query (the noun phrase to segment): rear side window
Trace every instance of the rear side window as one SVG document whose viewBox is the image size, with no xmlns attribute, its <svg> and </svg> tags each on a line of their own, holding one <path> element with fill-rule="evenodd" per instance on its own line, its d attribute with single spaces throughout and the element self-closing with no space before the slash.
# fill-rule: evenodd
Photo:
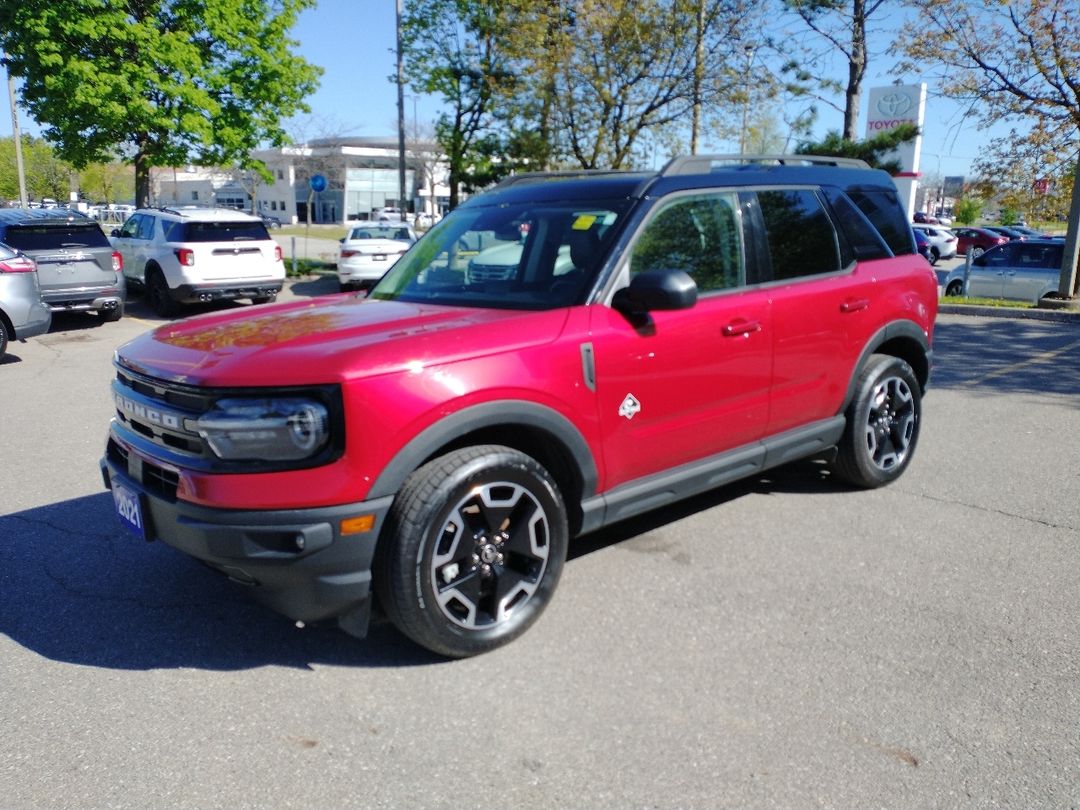
<svg viewBox="0 0 1080 810">
<path fill-rule="evenodd" d="M 896 192 L 882 188 L 862 188 L 850 187 L 845 189 L 846 193 L 875 227 L 895 256 L 916 253 L 910 227 L 903 207 Z"/>
<path fill-rule="evenodd" d="M 220 221 L 218 222 L 179 222 L 163 223 L 166 241 L 173 242 L 217 242 L 262 241 L 271 239 L 262 221 Z"/>
<path fill-rule="evenodd" d="M 778 190 L 757 192 L 771 260 L 772 280 L 792 279 L 839 271 L 840 265 L 837 237 L 830 219 L 817 195 L 812 190 Z"/>
<path fill-rule="evenodd" d="M 75 223 L 55 226 L 33 225 L 12 226 L 8 228 L 5 240 L 9 245 L 24 251 L 31 251 L 70 248 L 86 248 L 109 247 L 110 243 L 97 223 Z"/>
<path fill-rule="evenodd" d="M 824 188 L 823 191 L 830 204 L 842 234 L 841 245 L 842 263 L 845 267 L 853 260 L 863 261 L 888 258 L 893 255 L 882 238 L 873 226 L 846 195 L 836 189 Z"/>
</svg>

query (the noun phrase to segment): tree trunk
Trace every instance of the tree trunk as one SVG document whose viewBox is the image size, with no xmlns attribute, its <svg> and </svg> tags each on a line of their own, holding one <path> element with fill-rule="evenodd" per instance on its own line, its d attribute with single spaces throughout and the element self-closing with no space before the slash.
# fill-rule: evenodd
<svg viewBox="0 0 1080 810">
<path fill-rule="evenodd" d="M 145 149 L 145 138 L 139 138 L 137 151 L 134 158 L 135 180 L 135 203 L 137 208 L 149 207 L 151 203 L 150 172 L 150 164 Z"/>
<path fill-rule="evenodd" d="M 867 64 L 866 41 L 866 17 L 865 0 L 853 0 L 852 46 L 849 61 L 849 76 L 845 96 L 845 105 L 843 135 L 846 140 L 854 141 L 858 139 L 857 127 L 860 107 L 861 86 Z"/>
</svg>

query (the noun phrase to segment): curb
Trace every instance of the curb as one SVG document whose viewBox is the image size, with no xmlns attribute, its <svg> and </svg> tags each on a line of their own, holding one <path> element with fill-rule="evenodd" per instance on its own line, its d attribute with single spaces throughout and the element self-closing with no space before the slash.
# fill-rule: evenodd
<svg viewBox="0 0 1080 810">
<path fill-rule="evenodd" d="M 1072 323 L 1080 323 L 1080 310 L 1059 310 L 1032 308 L 996 307 L 950 304 L 939 303 L 938 314 L 944 314 L 991 317 Z"/>
</svg>

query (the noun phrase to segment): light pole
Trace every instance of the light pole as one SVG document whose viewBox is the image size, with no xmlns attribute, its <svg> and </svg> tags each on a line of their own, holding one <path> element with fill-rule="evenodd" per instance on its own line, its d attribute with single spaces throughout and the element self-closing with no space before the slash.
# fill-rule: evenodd
<svg viewBox="0 0 1080 810">
<path fill-rule="evenodd" d="M 402 31 L 401 27 L 402 9 L 402 0 L 396 0 L 396 34 L 397 78 L 398 132 L 398 162 L 399 196 L 398 207 L 404 217 L 407 208 L 406 201 L 405 139 L 404 94 L 404 73 L 402 47 Z"/>
<path fill-rule="evenodd" d="M 744 90 L 745 94 L 744 99 L 742 121 L 740 136 L 740 154 L 746 154 L 746 144 L 750 98 L 750 73 L 755 51 L 755 46 L 751 44 L 744 45 L 745 66 L 743 78 L 744 78 Z"/>
</svg>

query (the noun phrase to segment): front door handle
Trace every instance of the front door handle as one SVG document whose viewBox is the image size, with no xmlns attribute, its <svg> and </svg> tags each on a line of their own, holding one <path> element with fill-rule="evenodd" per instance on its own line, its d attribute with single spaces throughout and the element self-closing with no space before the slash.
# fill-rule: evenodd
<svg viewBox="0 0 1080 810">
<path fill-rule="evenodd" d="M 761 331 L 762 327 L 759 321 L 736 320 L 723 327 L 722 334 L 726 337 L 736 337 L 740 336 L 747 337 L 752 333 Z"/>
<path fill-rule="evenodd" d="M 848 299 L 839 306 L 842 313 L 848 313 L 860 311 L 868 308 L 870 304 L 869 299 Z"/>
</svg>

